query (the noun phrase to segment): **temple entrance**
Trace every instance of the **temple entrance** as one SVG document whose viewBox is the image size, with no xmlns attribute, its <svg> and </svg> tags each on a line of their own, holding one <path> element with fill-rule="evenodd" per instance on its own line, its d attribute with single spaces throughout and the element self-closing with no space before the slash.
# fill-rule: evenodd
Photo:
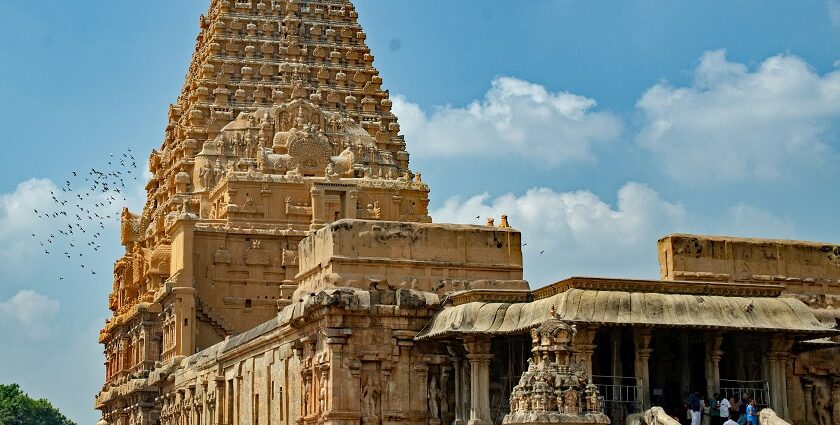
<svg viewBox="0 0 840 425">
<path fill-rule="evenodd" d="M 689 332 L 681 332 L 670 330 L 660 330 L 654 333 L 651 343 L 653 350 L 650 360 L 650 399 L 653 405 L 662 406 L 670 415 L 685 418 L 685 401 L 690 393 L 697 391 L 703 397 L 707 397 L 706 360 L 706 342 L 702 333 L 693 335 Z"/>
<path fill-rule="evenodd" d="M 632 328 L 608 328 L 597 331 L 595 342 L 599 348 L 595 352 L 593 356 L 593 370 L 592 381 L 597 385 L 604 402 L 604 411 L 610 418 L 614 425 L 623 425 L 627 415 L 641 411 L 641 399 L 638 391 L 640 383 L 636 376 L 633 332 Z"/>
<path fill-rule="evenodd" d="M 493 338 L 492 351 L 494 355 L 490 370 L 490 398 L 491 412 L 494 424 L 501 424 L 503 419 L 510 411 L 510 395 L 513 389 L 518 383 L 522 374 L 527 368 L 528 360 L 531 356 L 532 341 L 529 334 L 521 334 Z"/>
</svg>

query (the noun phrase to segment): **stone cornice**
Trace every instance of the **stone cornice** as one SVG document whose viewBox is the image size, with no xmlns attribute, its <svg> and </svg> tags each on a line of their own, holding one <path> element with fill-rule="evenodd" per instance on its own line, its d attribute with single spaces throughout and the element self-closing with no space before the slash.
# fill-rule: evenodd
<svg viewBox="0 0 840 425">
<path fill-rule="evenodd" d="M 538 300 L 562 293 L 570 289 L 602 290 L 609 291 L 640 292 L 670 294 L 703 295 L 738 296 L 753 297 L 779 297 L 785 288 L 780 285 L 749 284 L 693 281 L 667 281 L 607 278 L 571 277 L 540 289 L 533 291 L 533 297 Z"/>
<path fill-rule="evenodd" d="M 492 302 L 499 303 L 523 303 L 533 301 L 532 291 L 526 290 L 491 289 L 477 289 L 458 292 L 450 295 L 448 299 L 454 306 L 474 302 L 483 302 L 488 303 Z"/>
</svg>

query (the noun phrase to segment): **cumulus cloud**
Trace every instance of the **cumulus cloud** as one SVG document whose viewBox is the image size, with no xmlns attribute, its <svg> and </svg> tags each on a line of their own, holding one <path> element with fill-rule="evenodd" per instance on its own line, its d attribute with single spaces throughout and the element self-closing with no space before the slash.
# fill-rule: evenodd
<svg viewBox="0 0 840 425">
<path fill-rule="evenodd" d="M 44 212 L 54 210 L 51 194 L 59 191 L 55 184 L 47 179 L 30 179 L 19 184 L 13 192 L 0 195 L 0 260 L 4 260 L 8 264 L 14 264 L 30 256 L 37 244 L 30 234 L 40 231 L 44 223 L 39 220 L 34 212 L 36 210 Z"/>
<path fill-rule="evenodd" d="M 412 152 L 417 155 L 432 157 L 463 155 L 494 157 L 513 155 L 543 164 L 554 165 L 575 161 L 591 161 L 596 147 L 616 139 L 622 132 L 622 121 L 611 113 L 595 111 L 596 102 L 589 98 L 565 92 L 551 92 L 543 86 L 514 78 L 501 77 L 494 80 L 491 87 L 482 100 L 476 100 L 462 108 L 449 106 L 441 107 L 429 113 L 400 96 L 395 97 L 394 108 Z"/>
<path fill-rule="evenodd" d="M 761 235 L 779 237 L 793 236 L 794 226 L 790 220 L 778 218 L 763 210 L 744 204 L 736 205 L 715 217 L 706 217 L 690 211 L 680 203 L 668 201 L 651 187 L 630 181 L 618 190 L 615 206 L 589 191 L 559 192 L 546 188 L 534 188 L 521 195 L 507 194 L 492 198 L 486 193 L 465 199 L 452 197 L 431 214 L 437 222 L 476 223 L 475 217 L 498 217 L 503 214 L 509 215 L 512 226 L 523 232 L 526 277 L 535 288 L 572 275 L 633 277 L 654 278 L 658 276 L 656 240 L 669 233 L 691 232 L 745 236 Z"/>
<path fill-rule="evenodd" d="M 117 227 L 120 211 L 126 203 L 137 210 L 145 196 L 141 183 L 130 185 L 120 192 L 93 190 L 84 185 L 73 192 L 64 192 L 51 180 L 34 178 L 19 183 L 14 191 L 0 195 L 0 265 L 6 273 L 32 271 L 40 264 L 51 261 L 50 268 L 70 266 L 71 262 L 63 260 L 65 251 L 75 257 L 79 253 L 90 256 L 81 258 L 89 259 L 94 253 L 88 243 L 106 244 L 116 240 L 112 234 Z M 66 234 L 68 225 L 83 225 L 88 233 Z M 78 193 L 86 196 L 83 202 L 76 200 Z M 101 236 L 97 239 L 92 235 L 98 232 Z M 52 198 L 66 202 L 62 205 Z M 105 251 L 99 250 L 97 254 Z"/>
<path fill-rule="evenodd" d="M 728 61 L 723 50 L 705 52 L 694 72 L 694 81 L 689 87 L 674 87 L 666 82 L 656 84 L 645 92 L 636 104 L 645 117 L 643 127 L 637 138 L 638 144 L 654 153 L 671 176 L 687 182 L 708 183 L 732 182 L 747 179 L 780 179 L 801 171 L 829 165 L 834 157 L 837 140 L 836 131 L 840 122 L 840 70 L 820 76 L 800 58 L 792 55 L 779 55 L 768 58 L 752 71 L 746 65 Z"/>
<path fill-rule="evenodd" d="M 53 318 L 59 313 L 60 303 L 36 292 L 29 290 L 22 290 L 7 300 L 0 299 L 0 316 L 3 327 L 34 340 L 40 340 L 46 338 L 50 332 L 50 324 Z"/>
</svg>

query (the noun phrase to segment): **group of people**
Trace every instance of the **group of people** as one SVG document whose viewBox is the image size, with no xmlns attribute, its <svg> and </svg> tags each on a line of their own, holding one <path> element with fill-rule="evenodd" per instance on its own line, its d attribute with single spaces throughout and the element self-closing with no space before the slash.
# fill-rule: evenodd
<svg viewBox="0 0 840 425">
<path fill-rule="evenodd" d="M 679 417 L 674 418 L 680 420 L 681 424 L 690 425 L 759 425 L 757 405 L 755 399 L 749 394 L 744 391 L 739 399 L 735 397 L 727 398 L 716 393 L 707 401 L 699 392 L 695 392 L 687 397 L 685 405 L 686 414 L 681 421 Z"/>
</svg>

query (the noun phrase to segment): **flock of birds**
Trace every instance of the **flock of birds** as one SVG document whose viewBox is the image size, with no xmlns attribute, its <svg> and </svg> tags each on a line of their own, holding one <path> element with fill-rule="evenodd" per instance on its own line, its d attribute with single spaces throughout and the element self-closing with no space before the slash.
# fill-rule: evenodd
<svg viewBox="0 0 840 425">
<path fill-rule="evenodd" d="M 122 207 L 127 204 L 126 193 L 129 184 L 138 179 L 139 171 L 130 147 L 124 152 L 110 155 L 106 166 L 99 169 L 92 168 L 87 171 L 73 171 L 71 176 L 55 191 L 50 192 L 52 204 L 47 209 L 33 209 L 36 217 L 47 222 L 47 226 L 42 226 L 42 234 L 32 233 L 32 237 L 37 240 L 45 255 L 64 257 L 65 261 L 76 263 L 80 269 L 93 275 L 97 274 L 91 261 L 102 248 L 102 233 L 106 228 L 107 221 L 120 221 Z M 59 276 L 58 280 L 64 280 L 64 276 Z"/>
<path fill-rule="evenodd" d="M 138 179 L 139 173 L 136 160 L 130 148 L 124 152 L 110 155 L 107 166 L 100 169 L 91 168 L 88 172 L 73 171 L 71 177 L 64 181 L 58 192 L 51 191 L 52 206 L 44 210 L 35 209 L 34 212 L 37 217 L 50 223 L 41 234 L 34 233 L 30 235 L 37 240 L 46 255 L 65 257 L 66 261 L 76 262 L 81 270 L 97 275 L 96 271 L 89 260 L 102 248 L 101 239 L 107 220 L 119 221 L 122 208 L 127 204 L 126 194 L 127 184 Z M 541 251 L 538 255 L 543 255 L 545 251 Z M 522 243 L 524 248 L 528 243 Z M 60 275 L 59 280 L 65 280 Z"/>
</svg>

